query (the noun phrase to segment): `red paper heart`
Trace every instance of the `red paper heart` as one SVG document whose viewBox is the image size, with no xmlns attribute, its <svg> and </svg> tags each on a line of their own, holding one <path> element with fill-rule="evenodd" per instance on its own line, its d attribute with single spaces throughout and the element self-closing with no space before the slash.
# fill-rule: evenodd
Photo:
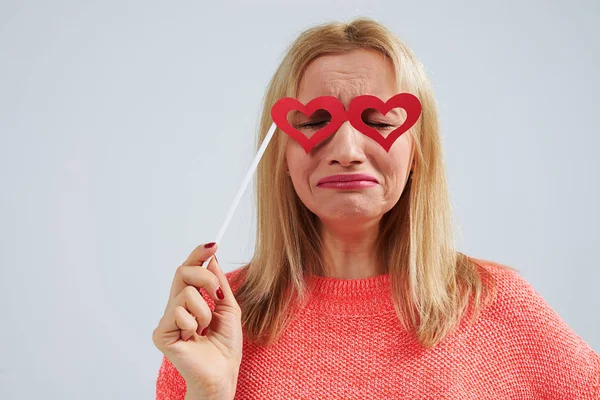
<svg viewBox="0 0 600 400">
<path fill-rule="evenodd" d="M 322 96 L 309 101 L 305 106 L 296 99 L 288 97 L 278 100 L 271 109 L 271 116 L 276 125 L 301 145 L 307 154 L 318 143 L 337 131 L 343 122 L 347 120 L 346 113 L 343 105 L 336 97 L 330 96 Z M 291 126 L 287 119 L 288 113 L 293 110 L 297 110 L 308 116 L 312 115 L 315 111 L 323 109 L 329 112 L 331 116 L 330 122 L 324 127 L 318 130 L 309 138 L 304 134 Z"/>
<path fill-rule="evenodd" d="M 401 93 L 392 97 L 385 103 L 375 96 L 369 95 L 363 95 L 355 97 L 351 102 L 347 113 L 350 123 L 363 134 L 370 137 L 376 141 L 388 152 L 393 144 L 400 136 L 411 128 L 419 118 L 422 110 L 421 104 L 417 97 L 409 93 Z M 407 114 L 406 119 L 401 126 L 392 131 L 387 137 L 382 136 L 380 132 L 364 123 L 362 119 L 362 113 L 367 109 L 375 109 L 384 115 L 393 109 L 398 107 L 403 108 Z"/>
<path fill-rule="evenodd" d="M 322 96 L 313 99 L 305 106 L 296 99 L 288 97 L 279 99 L 273 106 L 271 110 L 272 119 L 277 126 L 301 145 L 307 154 L 318 143 L 337 131 L 343 122 L 349 120 L 353 127 L 365 135 L 375 140 L 388 152 L 395 141 L 415 124 L 422 112 L 422 105 L 417 97 L 409 93 L 401 93 L 392 97 L 385 103 L 374 95 L 361 95 L 354 98 L 350 103 L 348 112 L 343 105 L 335 96 Z M 365 124 L 362 119 L 362 113 L 369 108 L 375 109 L 385 115 L 392 109 L 398 107 L 403 108 L 407 114 L 407 118 L 401 126 L 394 130 L 385 138 L 381 133 Z M 288 113 L 293 110 L 297 110 L 308 116 L 321 109 L 328 111 L 331 116 L 331 121 L 324 127 L 318 130 L 309 138 L 291 126 L 287 119 Z"/>
</svg>

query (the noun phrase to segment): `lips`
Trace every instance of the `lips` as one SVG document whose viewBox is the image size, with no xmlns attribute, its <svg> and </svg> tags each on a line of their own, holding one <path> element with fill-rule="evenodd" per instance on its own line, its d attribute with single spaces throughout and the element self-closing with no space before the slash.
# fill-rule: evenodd
<svg viewBox="0 0 600 400">
<path fill-rule="evenodd" d="M 317 186 L 325 183 L 338 182 L 368 181 L 378 183 L 378 180 L 373 176 L 369 174 L 340 174 L 336 175 L 332 175 L 324 178 L 318 181 Z"/>
</svg>

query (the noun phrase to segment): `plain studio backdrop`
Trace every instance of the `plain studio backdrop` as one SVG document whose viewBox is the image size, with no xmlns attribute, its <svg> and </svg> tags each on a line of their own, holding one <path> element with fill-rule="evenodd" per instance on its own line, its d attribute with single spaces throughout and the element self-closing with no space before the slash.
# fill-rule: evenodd
<svg viewBox="0 0 600 400">
<path fill-rule="evenodd" d="M 165 308 L 174 271 L 197 245 L 214 240 L 255 153 L 254 139 L 264 90 L 287 48 L 302 30 L 319 23 L 365 15 L 384 23 L 412 48 L 427 69 L 438 103 L 459 251 L 516 267 L 549 304 L 596 352 L 600 352 L 600 270 L 596 256 L 600 244 L 599 109 L 600 2 L 592 1 L 417 2 L 413 1 L 258 2 L 251 5 L 240 2 L 5 1 L 0 2 L 0 153 L 2 192 L 0 199 L 1 257 L 0 399 L 153 399 L 161 355 L 150 338 Z M 252 184 L 245 194 L 217 251 L 224 270 L 229 271 L 248 261 L 253 254 L 255 231 Z"/>
</svg>

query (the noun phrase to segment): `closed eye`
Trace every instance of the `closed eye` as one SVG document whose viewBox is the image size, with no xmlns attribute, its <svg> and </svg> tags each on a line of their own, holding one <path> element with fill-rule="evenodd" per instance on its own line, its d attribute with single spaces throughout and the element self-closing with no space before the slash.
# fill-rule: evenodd
<svg viewBox="0 0 600 400">
<path fill-rule="evenodd" d="M 307 123 L 299 125 L 300 128 L 312 129 L 316 129 L 328 123 L 330 121 L 320 121 L 322 122 L 308 123 Z M 369 122 L 365 122 L 365 125 L 366 124 L 373 127 L 377 129 L 387 129 L 392 127 L 392 125 L 386 124 L 373 123 Z"/>
<path fill-rule="evenodd" d="M 314 129 L 325 125 L 330 121 L 320 121 L 322 122 L 308 123 L 307 123 L 299 125 L 300 128 Z"/>
<path fill-rule="evenodd" d="M 378 129 L 387 129 L 392 127 L 392 125 L 386 124 L 382 124 L 376 123 L 364 122 L 368 125 L 370 125 Z"/>
</svg>

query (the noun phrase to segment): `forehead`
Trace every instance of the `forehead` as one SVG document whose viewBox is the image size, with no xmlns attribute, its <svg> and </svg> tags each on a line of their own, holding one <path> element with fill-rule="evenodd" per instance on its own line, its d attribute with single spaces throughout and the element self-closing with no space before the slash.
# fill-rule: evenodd
<svg viewBox="0 0 600 400">
<path fill-rule="evenodd" d="M 304 104 L 316 97 L 323 96 L 333 96 L 338 98 L 347 108 L 351 99 L 359 95 L 367 94 L 374 95 L 385 101 L 397 93 L 395 74 L 392 62 L 381 53 L 373 50 L 359 49 L 345 54 L 323 55 L 312 61 L 307 67 L 300 81 L 296 98 Z"/>
</svg>

